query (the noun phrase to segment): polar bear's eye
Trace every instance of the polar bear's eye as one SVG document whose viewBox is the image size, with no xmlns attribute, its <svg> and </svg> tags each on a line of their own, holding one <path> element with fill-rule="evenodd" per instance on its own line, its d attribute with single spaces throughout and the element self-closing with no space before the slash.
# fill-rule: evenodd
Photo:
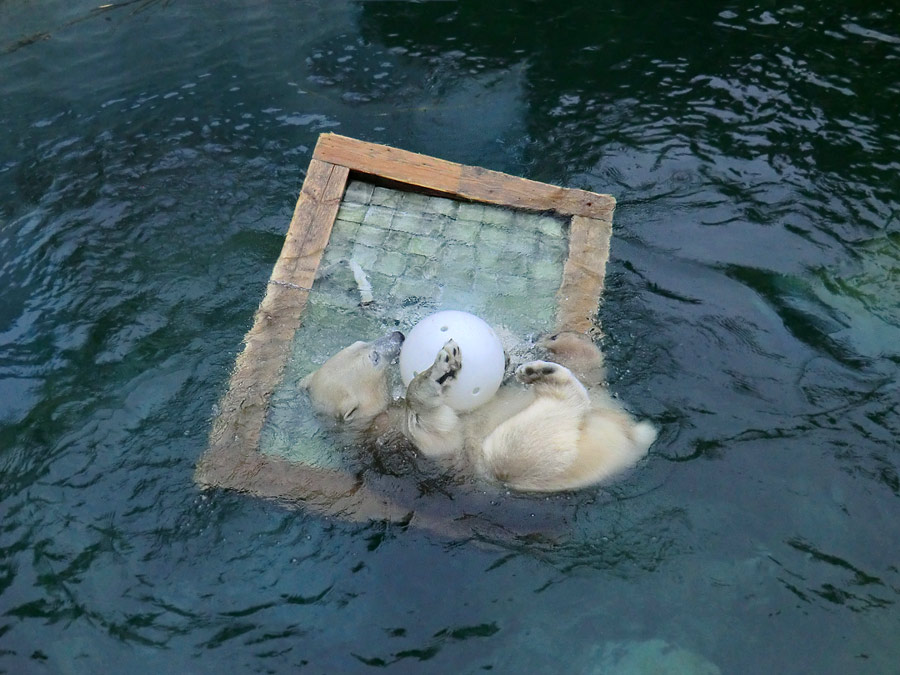
<svg viewBox="0 0 900 675">
<path fill-rule="evenodd" d="M 344 413 L 343 418 L 346 421 L 348 421 L 352 419 L 352 418 L 355 414 L 358 408 L 358 406 L 356 406 Z"/>
<path fill-rule="evenodd" d="M 380 355 L 377 351 L 374 351 L 370 352 L 370 361 L 371 359 L 373 365 L 377 366 L 379 364 L 380 360 Z"/>
</svg>

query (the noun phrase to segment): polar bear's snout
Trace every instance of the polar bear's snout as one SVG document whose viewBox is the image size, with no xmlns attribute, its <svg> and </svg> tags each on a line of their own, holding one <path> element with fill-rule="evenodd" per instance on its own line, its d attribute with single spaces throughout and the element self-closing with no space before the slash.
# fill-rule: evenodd
<svg viewBox="0 0 900 675">
<path fill-rule="evenodd" d="M 390 363 L 399 357 L 401 347 L 405 339 L 404 333 L 395 330 L 393 333 L 378 339 L 371 343 L 371 357 L 376 366 L 380 363 L 386 364 Z"/>
</svg>

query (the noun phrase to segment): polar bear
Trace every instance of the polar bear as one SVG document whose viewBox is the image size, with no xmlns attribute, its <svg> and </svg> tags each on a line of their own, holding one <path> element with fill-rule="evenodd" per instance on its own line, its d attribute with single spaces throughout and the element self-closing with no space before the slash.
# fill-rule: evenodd
<svg viewBox="0 0 900 675">
<path fill-rule="evenodd" d="M 437 355 L 433 364 L 410 382 L 404 400 L 392 402 L 388 385 L 388 364 L 398 355 L 404 337 L 397 332 L 373 342 L 357 342 L 335 354 L 318 370 L 302 379 L 300 385 L 307 390 L 314 409 L 360 437 L 382 443 L 406 439 L 423 455 L 459 471 L 468 471 L 519 491 L 551 492 L 583 488 L 620 473 L 640 461 L 656 438 L 656 430 L 648 421 L 637 422 L 616 403 L 601 384 L 604 376 L 602 356 L 589 337 L 569 332 L 548 337 L 541 343 L 556 361 L 531 361 L 517 367 L 514 382 L 505 383 L 491 400 L 476 410 L 462 413 L 447 405 L 443 394 L 463 365 L 465 356 L 453 340 L 448 341 Z M 569 363 L 592 387 L 588 389 L 565 363 Z"/>
<path fill-rule="evenodd" d="M 388 408 L 392 400 L 389 389 L 388 366 L 398 357 L 404 338 L 403 334 L 398 331 L 372 342 L 357 341 L 331 357 L 317 370 L 300 380 L 300 386 L 308 391 L 314 411 L 356 433 L 370 433 L 372 425 Z"/>
</svg>

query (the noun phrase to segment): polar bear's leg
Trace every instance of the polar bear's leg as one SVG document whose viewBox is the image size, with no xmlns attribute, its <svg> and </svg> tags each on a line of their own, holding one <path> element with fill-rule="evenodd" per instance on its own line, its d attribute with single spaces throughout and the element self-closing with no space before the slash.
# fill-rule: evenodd
<svg viewBox="0 0 900 675">
<path fill-rule="evenodd" d="M 577 458 L 577 450 L 582 431 L 582 423 L 592 404 L 584 387 L 568 369 L 556 363 L 534 361 L 518 366 L 516 376 L 519 381 L 530 386 L 535 396 L 534 401 L 524 409 L 503 422 L 486 437 L 482 445 L 481 460 L 484 473 L 516 489 L 525 490 L 540 490 L 557 489 L 558 479 Z"/>
<path fill-rule="evenodd" d="M 416 375 L 408 386 L 406 399 L 409 406 L 419 411 L 428 410 L 443 405 L 443 394 L 461 368 L 461 353 L 455 341 L 449 340 L 437 355 L 433 364 L 426 370 Z"/>
<path fill-rule="evenodd" d="M 437 355 L 433 364 L 426 370 L 414 377 L 407 389 L 406 399 L 408 436 L 425 456 L 445 456 L 462 451 L 464 438 L 463 429 L 457 414 L 444 400 L 444 393 L 459 371 L 462 365 L 460 349 L 454 340 L 449 340 Z"/>
<path fill-rule="evenodd" d="M 614 407 L 593 407 L 584 386 L 564 367 L 550 362 L 537 361 L 521 365 L 516 372 L 517 379 L 532 386 L 537 398 L 530 406 L 498 427 L 485 441 L 483 448 L 484 463 L 489 474 L 515 488 L 523 490 L 554 491 L 583 487 L 620 473 L 633 465 L 644 456 L 657 435 L 655 429 L 647 422 L 636 423 L 627 413 Z"/>
</svg>

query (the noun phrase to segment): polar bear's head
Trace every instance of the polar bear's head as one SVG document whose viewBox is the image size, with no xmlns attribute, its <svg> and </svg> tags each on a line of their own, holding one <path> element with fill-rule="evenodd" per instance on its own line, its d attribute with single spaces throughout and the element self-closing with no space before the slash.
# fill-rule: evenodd
<svg viewBox="0 0 900 675">
<path fill-rule="evenodd" d="M 405 336 L 399 331 L 372 342 L 358 341 L 340 351 L 325 362 L 318 370 L 300 380 L 300 386 L 308 391 L 311 402 L 316 412 L 353 430 L 362 431 L 369 427 L 375 418 L 387 409 L 391 402 L 391 397 L 388 384 L 388 366 L 398 355 Z"/>
</svg>

